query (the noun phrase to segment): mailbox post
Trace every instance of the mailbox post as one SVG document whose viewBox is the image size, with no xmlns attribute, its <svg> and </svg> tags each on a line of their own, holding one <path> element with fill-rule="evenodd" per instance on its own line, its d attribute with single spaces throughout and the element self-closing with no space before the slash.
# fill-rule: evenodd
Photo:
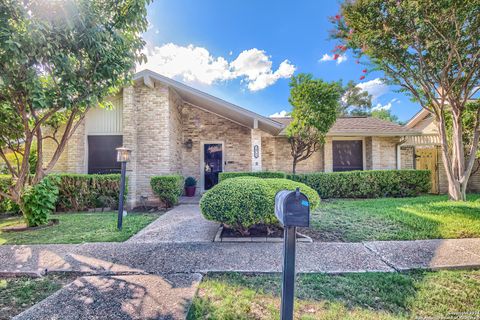
<svg viewBox="0 0 480 320">
<path fill-rule="evenodd" d="M 296 245 L 296 227 L 309 227 L 310 213 L 310 207 L 308 198 L 297 188 L 296 191 L 283 190 L 277 193 L 275 199 L 275 213 L 277 218 L 284 228 L 284 241 L 282 287 L 281 316 L 281 320 L 293 320 L 295 281 L 295 267 Z"/>
</svg>

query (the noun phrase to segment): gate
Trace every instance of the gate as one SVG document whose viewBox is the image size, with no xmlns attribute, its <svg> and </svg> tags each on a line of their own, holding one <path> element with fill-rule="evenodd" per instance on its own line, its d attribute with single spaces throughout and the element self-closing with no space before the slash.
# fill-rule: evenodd
<svg viewBox="0 0 480 320">
<path fill-rule="evenodd" d="M 415 150 L 416 165 L 416 169 L 423 170 L 431 170 L 431 192 L 436 194 L 439 192 L 438 185 L 438 172 L 437 157 L 438 153 L 436 148 L 419 148 Z"/>
</svg>

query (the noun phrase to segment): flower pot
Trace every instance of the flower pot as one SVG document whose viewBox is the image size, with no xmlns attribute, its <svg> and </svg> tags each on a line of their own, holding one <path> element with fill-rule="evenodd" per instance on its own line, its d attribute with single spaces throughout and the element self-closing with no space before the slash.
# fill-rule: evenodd
<svg viewBox="0 0 480 320">
<path fill-rule="evenodd" d="M 189 187 L 185 187 L 185 195 L 188 197 L 192 197 L 194 196 L 196 191 L 196 187 L 194 186 L 187 186 Z"/>
</svg>

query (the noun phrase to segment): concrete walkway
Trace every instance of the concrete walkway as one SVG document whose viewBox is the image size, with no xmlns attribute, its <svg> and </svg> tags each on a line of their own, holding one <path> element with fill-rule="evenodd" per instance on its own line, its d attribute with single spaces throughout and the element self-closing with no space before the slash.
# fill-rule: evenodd
<svg viewBox="0 0 480 320">
<path fill-rule="evenodd" d="M 156 243 L 167 242 L 171 243 L 176 242 L 212 242 L 219 228 L 219 224 L 204 219 L 199 210 L 198 204 L 186 204 L 178 206 L 167 212 L 127 241 L 129 243 Z"/>
<path fill-rule="evenodd" d="M 25 274 L 43 274 L 51 272 L 77 272 L 81 277 L 55 294 L 16 317 L 20 319 L 184 319 L 203 273 L 211 271 L 268 272 L 281 272 L 283 243 L 220 243 L 212 241 L 218 228 L 217 224 L 204 220 L 199 213 L 198 205 L 181 205 L 162 216 L 125 243 L 98 243 L 71 245 L 18 245 L 0 246 L 0 275 Z M 297 243 L 297 271 L 306 273 L 315 272 L 337 273 L 350 272 L 391 272 L 422 268 L 431 269 L 480 267 L 480 239 L 454 239 L 448 240 L 390 241 L 376 241 L 360 243 Z"/>
</svg>

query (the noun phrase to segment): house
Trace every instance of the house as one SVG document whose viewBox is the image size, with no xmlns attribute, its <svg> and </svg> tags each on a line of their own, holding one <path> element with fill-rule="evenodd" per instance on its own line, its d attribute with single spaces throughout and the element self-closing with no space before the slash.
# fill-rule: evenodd
<svg viewBox="0 0 480 320">
<path fill-rule="evenodd" d="M 197 178 L 200 192 L 209 189 L 218 182 L 218 173 L 222 171 L 291 171 L 292 163 L 289 144 L 284 130 L 290 119 L 286 118 L 268 118 L 220 99 L 148 70 L 144 70 L 134 75 L 134 84 L 123 89 L 116 97 L 112 97 L 113 110 L 95 109 L 89 111 L 82 124 L 73 135 L 55 168 L 56 172 L 87 173 L 101 173 L 118 172 L 120 167 L 116 160 L 115 148 L 123 145 L 133 150 L 131 159 L 127 166 L 128 184 L 128 204 L 135 207 L 142 198 L 150 202 L 156 201 L 150 187 L 150 178 L 154 175 L 176 173 Z M 402 126 L 378 119 L 363 117 L 339 118 L 328 133 L 325 145 L 310 158 L 298 164 L 297 172 L 333 171 L 412 168 L 424 166 L 423 157 L 431 157 L 426 151 L 436 147 L 436 141 L 425 127 L 425 120 Z M 437 177 L 440 187 L 432 191 L 443 191 L 443 180 Z M 434 145 L 423 144 L 430 139 Z"/>
</svg>

